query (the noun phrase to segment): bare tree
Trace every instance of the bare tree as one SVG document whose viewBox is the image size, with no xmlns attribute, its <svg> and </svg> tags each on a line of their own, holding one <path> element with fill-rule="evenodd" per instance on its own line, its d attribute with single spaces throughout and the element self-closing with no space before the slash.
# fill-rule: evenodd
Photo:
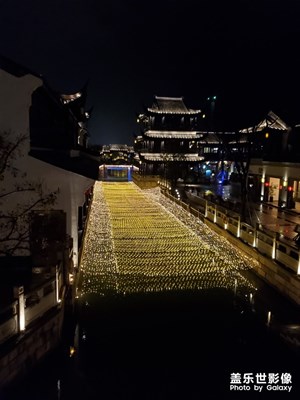
<svg viewBox="0 0 300 400">
<path fill-rule="evenodd" d="M 26 172 L 18 168 L 18 159 L 24 156 L 24 148 L 28 139 L 28 135 L 20 135 L 12 139 L 13 135 L 9 132 L 0 132 L 0 255 L 12 256 L 15 255 L 30 255 L 29 236 L 29 227 L 31 212 L 37 209 L 44 209 L 51 206 L 55 203 L 58 191 L 52 192 L 45 191 L 42 182 L 35 180 L 28 179 Z"/>
</svg>

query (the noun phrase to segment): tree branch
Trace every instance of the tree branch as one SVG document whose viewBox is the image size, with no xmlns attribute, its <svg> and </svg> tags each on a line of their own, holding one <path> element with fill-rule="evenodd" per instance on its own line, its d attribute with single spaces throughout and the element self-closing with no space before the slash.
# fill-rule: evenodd
<svg viewBox="0 0 300 400">
<path fill-rule="evenodd" d="M 27 137 L 26 135 L 22 135 L 17 138 L 17 139 L 15 143 L 9 142 L 7 142 L 7 147 L 6 150 L 3 144 L 5 142 L 4 138 L 2 141 L 3 149 L 1 153 L 0 174 L 0 176 L 2 176 L 9 165 L 9 160 L 13 157 L 14 153 L 19 147 L 20 145 Z"/>
</svg>

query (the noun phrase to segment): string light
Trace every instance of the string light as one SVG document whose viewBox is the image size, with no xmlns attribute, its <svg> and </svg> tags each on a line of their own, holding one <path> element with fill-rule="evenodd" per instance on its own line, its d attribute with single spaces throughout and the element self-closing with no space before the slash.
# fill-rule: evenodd
<svg viewBox="0 0 300 400">
<path fill-rule="evenodd" d="M 233 289 L 237 280 L 239 288 L 256 289 L 239 271 L 251 268 L 252 260 L 233 247 L 224 239 L 216 234 L 200 221 L 162 195 L 156 190 L 141 190 L 133 183 L 96 182 L 94 189 L 94 195 L 85 240 L 81 265 L 82 277 L 80 291 L 81 296 L 87 293 L 98 293 L 96 294 L 142 292 L 212 288 L 213 287 Z"/>
<path fill-rule="evenodd" d="M 169 161 L 201 161 L 205 158 L 201 156 L 200 157 L 197 153 L 191 154 L 192 153 L 179 154 L 181 155 L 168 153 Z M 160 153 L 141 153 L 141 156 L 145 158 L 146 160 L 155 161 L 165 161 L 165 155 Z"/>
<path fill-rule="evenodd" d="M 198 131 L 162 131 L 148 130 L 144 132 L 144 136 L 159 138 L 168 138 L 191 139 L 200 138 L 200 136 Z"/>
<path fill-rule="evenodd" d="M 178 114 L 191 115 L 200 114 L 201 112 L 201 110 L 179 110 L 177 111 L 169 109 L 170 110 L 160 110 L 153 108 L 149 108 L 147 109 L 150 113 L 161 114 Z"/>
</svg>

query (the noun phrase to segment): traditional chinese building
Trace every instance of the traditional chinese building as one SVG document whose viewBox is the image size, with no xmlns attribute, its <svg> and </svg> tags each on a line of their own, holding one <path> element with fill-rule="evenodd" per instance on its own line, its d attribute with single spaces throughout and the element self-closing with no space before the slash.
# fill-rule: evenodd
<svg viewBox="0 0 300 400">
<path fill-rule="evenodd" d="M 290 209 L 295 208 L 295 202 L 299 200 L 300 183 L 299 178 L 300 174 L 299 159 L 299 135 L 297 130 L 297 126 L 292 126 L 288 124 L 271 110 L 264 119 L 256 125 L 250 128 L 240 131 L 248 136 L 248 141 L 252 143 L 253 148 L 249 172 L 249 177 L 252 177 L 261 184 L 258 187 L 260 198 L 257 195 L 257 199 L 265 202 L 273 202 L 280 207 Z"/>
<path fill-rule="evenodd" d="M 187 176 L 189 168 L 192 168 L 204 158 L 198 155 L 198 142 L 201 136 L 200 132 L 198 128 L 201 111 L 187 108 L 182 97 L 161 97 L 155 96 L 152 106 L 146 109 L 144 113 L 139 115 L 138 119 L 141 129 L 141 136 L 136 137 L 135 142 L 135 150 L 139 153 L 140 173 L 150 175 L 158 175 L 172 180 L 180 178 L 184 180 Z"/>
<path fill-rule="evenodd" d="M 134 150 L 133 146 L 129 146 L 125 144 L 112 144 L 108 145 L 103 145 L 100 151 L 100 163 L 108 164 L 117 164 L 115 165 L 124 164 L 132 164 L 134 157 Z"/>
<path fill-rule="evenodd" d="M 86 109 L 86 101 L 87 89 L 85 85 L 79 92 L 68 94 L 61 94 L 54 91 L 45 82 L 32 93 L 32 104 L 30 108 L 30 125 L 31 147 L 40 148 L 58 149 L 63 150 L 70 149 L 86 149 L 88 141 L 88 132 L 87 125 L 91 111 Z M 40 126 L 45 128 L 41 131 Z"/>
<path fill-rule="evenodd" d="M 0 56 L 0 78 L 2 93 L 0 100 L 3 117 L 0 122 L 1 133 L 7 132 L 7 142 L 12 143 L 17 142 L 18 138 L 24 136 L 19 151 L 19 156 L 14 159 L 14 166 L 19 173 L 20 186 L 28 181 L 41 182 L 41 193 L 49 193 L 58 191 L 57 199 L 50 209 L 61 210 L 66 213 L 66 233 L 72 240 L 72 261 L 74 266 L 78 267 L 78 259 L 81 230 L 81 223 L 89 194 L 90 189 L 98 177 L 99 167 L 99 159 L 88 151 L 85 144 L 80 139 L 87 135 L 87 121 L 89 112 L 85 110 L 85 104 L 86 88 L 73 95 L 61 95 L 52 90 L 39 75 L 10 60 Z M 3 186 L 8 189 L 16 185 L 15 180 L 10 176 L 8 171 L 3 180 Z M 15 205 L 12 200 L 2 205 L 3 212 L 14 209 Z M 23 191 L 22 200 L 31 202 L 31 191 Z M 40 204 L 38 211 L 42 210 Z M 21 177 L 26 175 L 26 180 Z M 30 210 L 35 211 L 34 206 Z"/>
<path fill-rule="evenodd" d="M 133 166 L 133 162 L 135 153 L 133 146 L 129 146 L 125 144 L 112 144 L 108 145 L 103 145 L 100 151 L 100 157 L 99 178 L 100 180 L 123 181 L 132 181 L 132 173 L 134 168 L 136 169 L 138 168 Z"/>
<path fill-rule="evenodd" d="M 0 85 L 1 89 L 0 102 L 1 116 L 0 120 L 1 190 L 2 197 L 0 211 L 1 216 L 0 259 L 1 278 L 0 315 L 0 342 L 1 346 L 0 363 L 0 386 L 9 384 L 15 377 L 20 378 L 38 364 L 45 355 L 59 345 L 61 337 L 66 299 L 71 300 L 75 293 L 72 288 L 79 267 L 82 238 L 88 206 L 92 196 L 92 189 L 99 170 L 99 158 L 90 154 L 83 141 L 86 119 L 83 94 L 61 96 L 50 89 L 40 75 L 0 55 Z"/>
</svg>

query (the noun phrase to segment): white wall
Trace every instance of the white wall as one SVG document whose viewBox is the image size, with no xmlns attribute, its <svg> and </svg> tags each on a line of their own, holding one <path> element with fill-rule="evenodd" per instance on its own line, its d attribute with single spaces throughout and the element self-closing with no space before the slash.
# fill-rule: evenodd
<svg viewBox="0 0 300 400">
<path fill-rule="evenodd" d="M 18 177 L 14 180 L 11 179 L 11 175 L 7 173 L 6 178 L 1 184 L 6 190 L 13 187 L 16 182 L 23 184 L 27 180 L 38 182 L 42 182 L 44 192 L 59 191 L 57 202 L 49 208 L 63 210 L 67 213 L 67 233 L 73 238 L 74 248 L 73 264 L 77 267 L 78 261 L 77 247 L 78 243 L 78 234 L 77 230 L 78 222 L 78 206 L 82 205 L 85 199 L 84 193 L 89 187 L 93 185 L 94 181 L 82 176 L 62 169 L 33 158 L 28 155 L 30 146 L 29 137 L 22 146 L 22 153 L 14 163 L 20 171 Z M 0 69 L 0 131 L 9 131 L 12 140 L 21 134 L 29 134 L 29 110 L 31 103 L 31 94 L 38 87 L 42 85 L 42 80 L 31 75 L 27 75 L 23 77 L 18 78 Z M 6 202 L 2 205 L 2 209 L 8 210 L 18 206 L 18 203 L 28 201 L 33 194 L 29 192 L 8 196 Z M 26 172 L 26 177 L 21 175 Z"/>
<path fill-rule="evenodd" d="M 28 174 L 42 181 L 46 190 L 53 191 L 59 189 L 59 193 L 55 205 L 51 207 L 54 209 L 63 210 L 67 213 L 67 232 L 73 239 L 74 249 L 73 262 L 76 267 L 78 263 L 77 245 L 78 247 L 78 207 L 84 204 L 85 198 L 84 194 L 86 190 L 94 184 L 93 180 L 51 165 L 28 156 L 26 163 Z"/>
</svg>

